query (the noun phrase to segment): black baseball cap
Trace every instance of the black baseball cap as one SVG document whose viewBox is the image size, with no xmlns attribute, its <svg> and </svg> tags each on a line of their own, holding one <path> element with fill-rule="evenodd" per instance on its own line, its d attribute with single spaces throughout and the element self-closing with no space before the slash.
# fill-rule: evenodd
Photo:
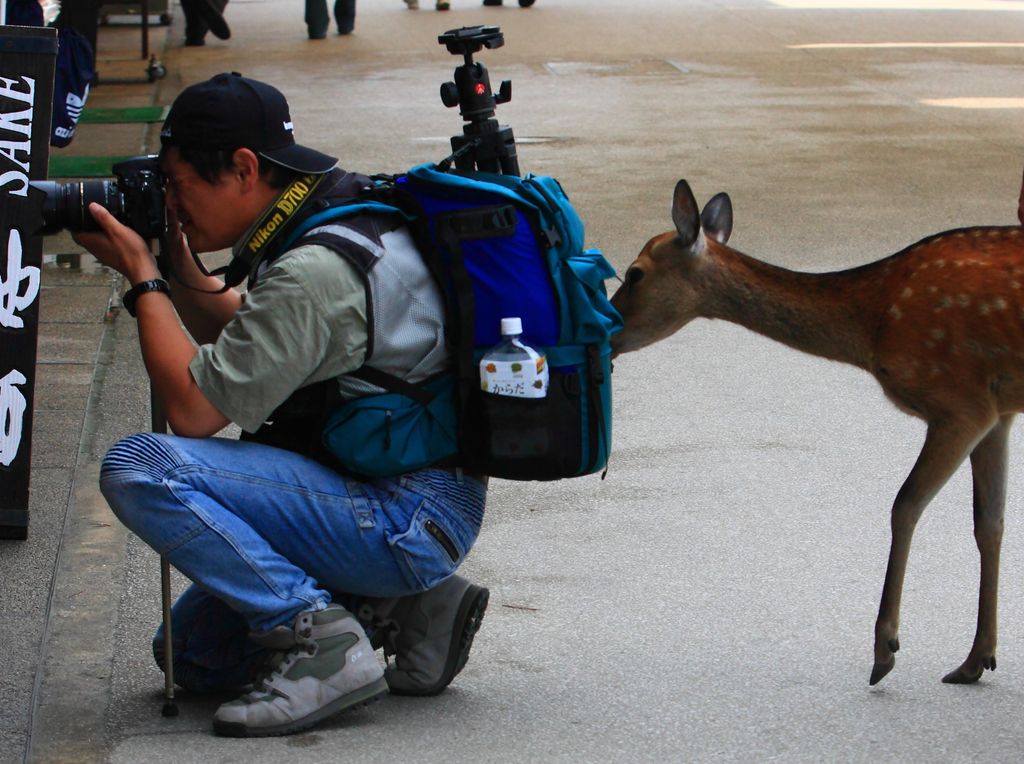
<svg viewBox="0 0 1024 764">
<path fill-rule="evenodd" d="M 246 147 L 277 164 L 302 173 L 321 174 L 329 171 L 338 163 L 336 158 L 296 143 L 287 101 L 282 93 L 271 85 L 232 72 L 219 74 L 208 80 L 188 87 L 175 99 L 163 124 L 160 135 L 162 146 L 211 150 Z"/>
</svg>

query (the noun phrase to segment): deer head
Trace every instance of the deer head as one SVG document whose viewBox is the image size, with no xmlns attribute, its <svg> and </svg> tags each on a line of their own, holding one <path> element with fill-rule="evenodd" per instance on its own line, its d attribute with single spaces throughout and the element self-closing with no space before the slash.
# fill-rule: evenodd
<svg viewBox="0 0 1024 764">
<path fill-rule="evenodd" d="M 686 180 L 680 180 L 675 187 L 671 212 L 676 230 L 661 234 L 649 240 L 637 258 L 628 268 L 623 283 L 613 296 L 612 303 L 624 318 L 625 328 L 612 338 L 613 355 L 637 350 L 671 335 L 701 313 L 699 309 L 701 294 L 693 282 L 707 262 L 706 253 L 710 242 L 725 244 L 732 230 L 732 206 L 728 195 L 720 193 L 713 197 L 701 213 Z"/>
</svg>

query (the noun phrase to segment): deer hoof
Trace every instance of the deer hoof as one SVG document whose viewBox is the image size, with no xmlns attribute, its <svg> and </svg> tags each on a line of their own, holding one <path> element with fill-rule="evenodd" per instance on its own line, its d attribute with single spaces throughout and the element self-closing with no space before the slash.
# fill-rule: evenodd
<svg viewBox="0 0 1024 764">
<path fill-rule="evenodd" d="M 995 670 L 996 666 L 995 655 L 984 657 L 974 670 L 969 667 L 970 661 L 966 661 L 963 665 L 946 675 L 942 680 L 944 683 L 955 684 L 972 684 L 977 682 L 981 677 L 985 669 Z"/>
<path fill-rule="evenodd" d="M 979 668 L 976 672 L 969 672 L 962 666 L 943 677 L 942 682 L 950 684 L 972 684 L 978 681 L 983 673 L 983 669 Z"/>
<path fill-rule="evenodd" d="M 885 642 L 889 652 L 888 660 L 882 661 L 878 660 L 879 652 L 876 648 L 876 659 L 869 682 L 870 685 L 875 685 L 892 670 L 895 664 L 895 653 L 899 651 L 900 647 L 898 638 L 892 637 Z"/>
<path fill-rule="evenodd" d="M 883 663 L 875 663 L 871 675 L 869 682 L 872 686 L 876 684 L 893 669 L 895 662 L 895 655 L 892 655 L 889 660 Z"/>
</svg>

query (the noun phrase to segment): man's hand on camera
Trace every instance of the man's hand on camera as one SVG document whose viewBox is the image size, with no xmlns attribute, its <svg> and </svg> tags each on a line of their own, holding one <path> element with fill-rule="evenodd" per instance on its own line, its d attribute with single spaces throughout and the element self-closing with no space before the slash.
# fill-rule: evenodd
<svg viewBox="0 0 1024 764">
<path fill-rule="evenodd" d="M 189 246 L 187 237 L 182 230 L 177 216 L 173 209 L 168 207 L 166 211 L 167 231 L 166 237 L 169 256 L 174 277 L 185 283 L 196 285 L 202 281 L 202 275 L 199 271 Z"/>
<path fill-rule="evenodd" d="M 140 235 L 130 228 L 122 224 L 108 211 L 97 203 L 91 203 L 88 209 L 103 231 L 97 232 L 78 232 L 73 235 L 74 240 L 89 251 L 102 263 L 121 273 L 133 285 L 143 281 L 160 277 L 155 258 Z"/>
</svg>

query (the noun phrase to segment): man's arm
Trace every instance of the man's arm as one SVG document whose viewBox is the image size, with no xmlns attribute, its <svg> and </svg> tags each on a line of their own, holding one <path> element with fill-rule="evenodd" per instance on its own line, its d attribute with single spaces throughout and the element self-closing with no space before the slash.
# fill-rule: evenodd
<svg viewBox="0 0 1024 764">
<path fill-rule="evenodd" d="M 167 296 L 159 292 L 150 292 L 139 296 L 136 306 L 140 344 L 144 362 L 156 394 L 162 404 L 168 424 L 175 434 L 192 437 L 206 437 L 215 434 L 231 422 L 203 395 L 189 369 L 189 365 L 196 354 L 196 349 L 182 328 L 174 308 Z"/>
<path fill-rule="evenodd" d="M 181 232 L 179 224 L 172 211 L 168 210 L 168 244 L 171 263 L 171 294 L 177 312 L 189 333 L 198 344 L 210 344 L 215 342 L 224 326 L 232 319 L 242 302 L 242 295 L 235 289 L 223 290 L 224 282 L 213 276 L 205 275 L 194 260 L 186 238 Z"/>
<path fill-rule="evenodd" d="M 148 292 L 139 296 L 136 307 L 142 355 L 156 394 L 162 404 L 169 425 L 176 434 L 194 437 L 212 436 L 230 422 L 205 396 L 197 385 L 189 369 L 189 364 L 197 351 L 180 323 L 172 303 L 163 292 Z M 105 209 L 95 203 L 90 205 L 90 211 L 102 229 L 100 233 L 77 233 L 74 239 L 91 252 L 102 262 L 123 274 L 131 285 L 160 277 L 154 257 L 138 234 L 120 223 Z"/>
</svg>

